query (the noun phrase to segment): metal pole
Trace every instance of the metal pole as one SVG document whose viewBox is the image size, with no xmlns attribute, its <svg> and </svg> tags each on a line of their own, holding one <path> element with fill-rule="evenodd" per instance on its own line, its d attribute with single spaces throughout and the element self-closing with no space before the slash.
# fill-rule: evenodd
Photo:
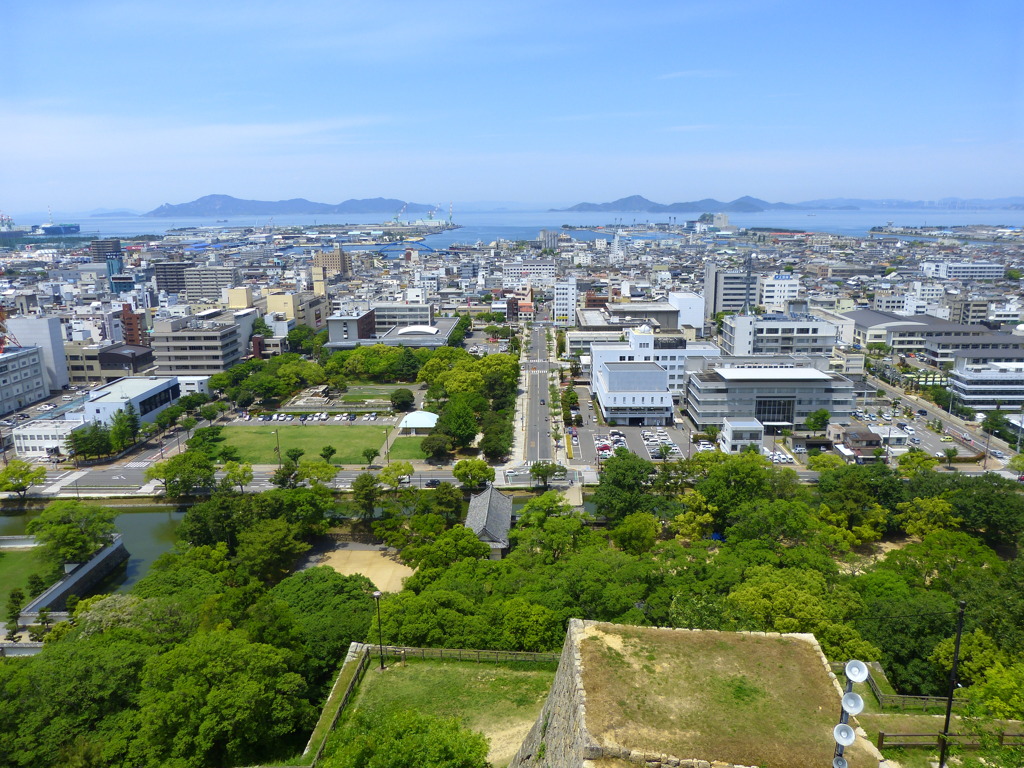
<svg viewBox="0 0 1024 768">
<path fill-rule="evenodd" d="M 380 600 L 383 594 L 379 591 L 374 591 L 373 596 L 376 606 L 378 628 L 379 648 L 380 668 L 382 671 L 385 669 L 383 649 L 380 610 Z"/>
<path fill-rule="evenodd" d="M 276 450 L 278 458 L 279 464 L 279 470 L 282 465 L 282 461 L 280 441 L 280 435 L 279 430 L 275 430 L 274 433 L 276 437 Z"/>
<path fill-rule="evenodd" d="M 939 768 L 945 768 L 945 762 L 953 697 L 957 684 L 957 673 L 966 602 L 960 600 L 955 640 L 953 660 L 950 674 L 943 732 L 940 742 Z"/>
</svg>

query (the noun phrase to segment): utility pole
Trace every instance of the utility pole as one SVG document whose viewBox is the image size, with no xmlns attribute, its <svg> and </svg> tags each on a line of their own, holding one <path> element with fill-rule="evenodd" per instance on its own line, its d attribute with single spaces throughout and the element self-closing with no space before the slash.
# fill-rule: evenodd
<svg viewBox="0 0 1024 768">
<path fill-rule="evenodd" d="M 966 601 L 959 601 L 959 610 L 956 631 L 953 660 L 950 675 L 945 714 L 944 726 L 940 742 L 939 768 L 945 768 L 945 762 L 948 743 L 949 728 L 953 696 L 957 686 L 957 676 L 959 657 L 966 605 Z"/>
</svg>

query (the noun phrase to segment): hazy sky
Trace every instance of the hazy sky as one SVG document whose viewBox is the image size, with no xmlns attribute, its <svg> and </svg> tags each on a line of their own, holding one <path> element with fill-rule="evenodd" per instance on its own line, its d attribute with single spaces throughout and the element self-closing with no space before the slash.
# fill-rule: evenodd
<svg viewBox="0 0 1024 768">
<path fill-rule="evenodd" d="M 448 1 L 231 0 L 8 0 L 0 17 L 0 210 L 7 212 L 128 207 L 143 210 L 216 192 L 255 199 L 307 198 L 325 203 L 380 195 L 427 203 L 486 200 L 568 204 L 639 194 L 664 203 L 710 196 L 728 200 L 744 194 L 790 202 L 822 197 L 994 197 L 1024 194 L 1024 4 L 1019 0 L 895 0 L 836 3 L 829 0 Z"/>
</svg>

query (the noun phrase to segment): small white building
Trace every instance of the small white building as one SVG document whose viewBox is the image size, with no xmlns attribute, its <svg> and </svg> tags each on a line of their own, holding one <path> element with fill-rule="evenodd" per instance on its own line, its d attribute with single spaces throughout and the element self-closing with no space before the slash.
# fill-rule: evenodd
<svg viewBox="0 0 1024 768">
<path fill-rule="evenodd" d="M 439 419 L 439 415 L 428 411 L 413 411 L 404 416 L 398 426 L 399 433 L 407 435 L 425 435 L 430 433 L 436 426 Z"/>
<path fill-rule="evenodd" d="M 86 427 L 86 422 L 81 419 L 74 420 L 38 419 L 13 427 L 12 434 L 15 453 L 20 457 L 26 459 L 44 458 L 60 455 L 67 455 L 66 441 L 72 432 Z"/>
<path fill-rule="evenodd" d="M 94 421 L 109 425 L 116 412 L 124 410 L 130 401 L 142 423 L 150 423 L 155 421 L 157 415 L 178 400 L 183 392 L 177 377 L 154 377 L 122 378 L 89 392 L 89 399 L 84 406 L 84 414 L 86 421 Z"/>
<path fill-rule="evenodd" d="M 758 419 L 736 418 L 725 417 L 718 438 L 719 447 L 722 452 L 732 454 L 740 453 L 751 445 L 760 450 L 764 436 L 764 427 Z"/>
<path fill-rule="evenodd" d="M 176 376 L 181 387 L 181 396 L 192 394 L 202 394 L 207 396 L 211 395 L 209 384 L 210 376 Z"/>
</svg>

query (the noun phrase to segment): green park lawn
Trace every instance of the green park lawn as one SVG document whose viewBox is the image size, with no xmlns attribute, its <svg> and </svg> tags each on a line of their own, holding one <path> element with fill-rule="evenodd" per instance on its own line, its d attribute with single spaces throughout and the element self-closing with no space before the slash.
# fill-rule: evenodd
<svg viewBox="0 0 1024 768">
<path fill-rule="evenodd" d="M 375 717 L 382 717 L 393 711 L 409 709 L 440 717 L 455 718 L 465 727 L 484 734 L 491 743 L 490 762 L 497 767 L 507 765 L 540 712 L 554 678 L 556 663 L 486 663 L 428 660 L 410 660 L 405 666 L 393 662 L 383 675 L 370 666 L 344 718 L 351 717 L 356 711 L 369 712 Z"/>
<path fill-rule="evenodd" d="M 424 439 L 422 435 L 413 437 L 403 437 L 395 439 L 390 448 L 390 458 L 396 460 L 425 460 L 428 456 L 420 449 L 420 445 Z"/>
<path fill-rule="evenodd" d="M 31 549 L 6 549 L 0 551 L 0 607 L 5 607 L 10 594 L 14 589 L 19 588 L 27 595 L 28 577 L 34 573 L 45 575 L 46 567 L 40 560 L 37 552 Z"/>
<path fill-rule="evenodd" d="M 264 423 L 259 425 L 231 426 L 224 427 L 221 433 L 225 446 L 232 446 L 238 450 L 241 460 L 255 464 L 277 464 L 275 431 L 280 433 L 280 446 L 283 455 L 291 448 L 299 448 L 305 451 L 304 459 L 316 459 L 325 445 L 332 445 L 337 451 L 331 462 L 337 464 L 365 464 L 362 452 L 365 448 L 382 449 L 386 434 L 393 428 L 386 426 L 368 426 L 334 423 L 314 425 L 290 424 L 283 425 Z"/>
</svg>

